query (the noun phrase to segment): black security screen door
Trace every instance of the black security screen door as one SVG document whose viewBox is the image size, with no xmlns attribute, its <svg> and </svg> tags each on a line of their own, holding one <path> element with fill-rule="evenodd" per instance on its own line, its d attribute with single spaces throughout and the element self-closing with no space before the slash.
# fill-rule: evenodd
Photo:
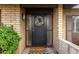
<svg viewBox="0 0 79 59">
<path fill-rule="evenodd" d="M 51 46 L 52 44 L 52 30 L 53 32 L 52 27 L 52 21 L 53 9 L 51 8 L 26 8 L 26 39 L 27 37 L 26 41 L 26 45 L 29 46 Z"/>
<path fill-rule="evenodd" d="M 46 46 L 47 42 L 47 25 L 46 22 L 47 24 L 46 17 L 45 15 L 32 15 L 32 46 Z"/>
</svg>

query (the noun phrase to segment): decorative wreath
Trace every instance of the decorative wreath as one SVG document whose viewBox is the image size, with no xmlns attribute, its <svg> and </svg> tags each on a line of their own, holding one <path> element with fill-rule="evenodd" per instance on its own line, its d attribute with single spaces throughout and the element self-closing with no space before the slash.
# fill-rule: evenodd
<svg viewBox="0 0 79 59">
<path fill-rule="evenodd" d="M 44 20 L 42 16 L 37 16 L 35 19 L 35 24 L 36 26 L 40 26 L 44 24 Z"/>
</svg>

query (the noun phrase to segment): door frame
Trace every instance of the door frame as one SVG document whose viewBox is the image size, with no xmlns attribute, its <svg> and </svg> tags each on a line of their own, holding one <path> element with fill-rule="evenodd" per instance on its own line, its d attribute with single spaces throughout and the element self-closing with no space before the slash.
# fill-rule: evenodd
<svg viewBox="0 0 79 59">
<path fill-rule="evenodd" d="M 52 36 L 51 39 L 52 37 L 51 42 L 52 40 L 51 45 L 46 45 L 49 46 L 53 46 L 53 8 L 50 14 L 48 14 L 51 18 L 52 24 L 51 22 L 52 26 L 52 30 L 47 30 L 50 31 L 52 32 Z M 24 35 L 26 35 L 25 44 L 27 47 L 33 46 L 30 44 L 33 42 L 30 42 L 29 46 L 27 43 L 28 39 L 27 38 L 27 34 Z M 27 28 L 26 24 L 27 25 L 26 21 L 27 23 L 27 16 L 31 16 L 32 15 L 28 13 L 24 14 L 26 15 L 25 25 L 25 29 Z M 28 30 L 26 30 L 25 32 L 26 34 Z M 32 41 L 32 37 L 30 40 Z M 48 40 L 48 38 L 46 39 Z M 27 9 L 28 9 L 28 8 L 27 7 Z M 38 9 L 38 8 L 37 7 L 37 9 Z M 43 7 L 43 9 L 44 9 L 44 8 Z M 48 9 L 48 8 L 47 7 L 47 9 Z M 46 10 L 46 9 L 45 8 L 45 10 Z M 27 11 L 26 10 L 26 12 L 27 12 Z M 31 36 L 31 35 L 30 34 L 30 36 Z M 47 42 L 48 42 L 49 41 L 47 41 Z"/>
</svg>

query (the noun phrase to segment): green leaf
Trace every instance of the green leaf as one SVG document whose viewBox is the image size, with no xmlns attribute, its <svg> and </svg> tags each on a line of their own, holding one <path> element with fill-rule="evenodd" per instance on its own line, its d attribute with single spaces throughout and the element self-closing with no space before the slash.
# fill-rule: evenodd
<svg viewBox="0 0 79 59">
<path fill-rule="evenodd" d="M 2 52 L 2 54 L 11 54 L 15 53 L 19 43 L 20 38 L 18 34 L 14 31 L 12 27 L 4 26 L 0 26 L 0 48 L 3 50 L 1 51 L 0 52 Z"/>
</svg>

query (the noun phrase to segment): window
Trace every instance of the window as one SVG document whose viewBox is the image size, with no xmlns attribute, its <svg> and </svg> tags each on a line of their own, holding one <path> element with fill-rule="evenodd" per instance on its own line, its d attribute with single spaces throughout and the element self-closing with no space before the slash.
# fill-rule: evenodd
<svg viewBox="0 0 79 59">
<path fill-rule="evenodd" d="M 79 16 L 72 16 L 73 24 L 73 32 L 79 32 Z"/>
</svg>

